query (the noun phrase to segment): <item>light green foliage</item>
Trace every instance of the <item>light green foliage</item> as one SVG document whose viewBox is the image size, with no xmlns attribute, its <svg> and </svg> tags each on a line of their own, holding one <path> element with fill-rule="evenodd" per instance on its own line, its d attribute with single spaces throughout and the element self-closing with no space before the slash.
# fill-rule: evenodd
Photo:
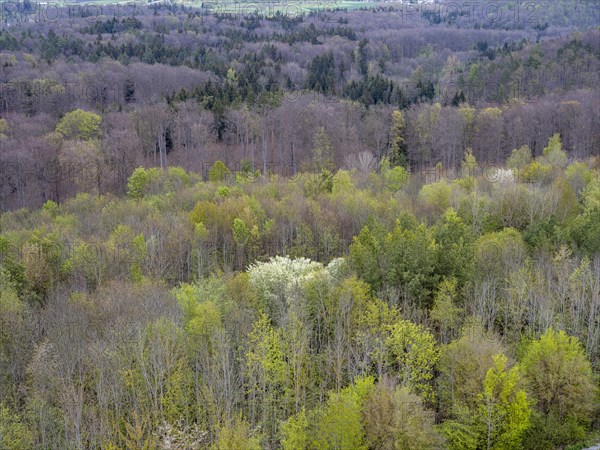
<svg viewBox="0 0 600 450">
<path fill-rule="evenodd" d="M 18 285 L 11 278 L 11 274 L 4 267 L 0 266 L 0 363 L 3 367 L 7 367 L 15 358 L 19 347 L 19 343 L 25 335 L 23 333 L 27 326 L 27 321 L 28 305 L 19 298 L 18 291 Z M 16 438 L 14 432 L 18 434 L 20 423 L 1 402 L 0 404 L 0 448 L 4 448 L 5 439 L 9 441 Z M 4 369 L 0 374 L 0 381 L 4 382 L 9 375 L 8 370 Z M 6 433 L 7 437 L 3 439 L 3 433 Z M 10 448 L 15 448 L 8 444 L 5 444 Z"/>
<path fill-rule="evenodd" d="M 10 250 L 11 245 L 11 241 L 7 237 L 0 234 L 0 254 L 2 254 L 7 251 Z"/>
<path fill-rule="evenodd" d="M 520 376 L 519 367 L 507 368 L 507 358 L 503 354 L 499 354 L 494 357 L 494 365 L 488 371 L 483 382 L 483 391 L 477 397 L 477 408 L 476 413 L 481 432 L 481 447 L 490 450 L 517 450 L 522 448 L 522 441 L 525 433 L 530 425 L 530 417 L 531 413 L 525 391 L 519 388 Z"/>
<path fill-rule="evenodd" d="M 355 187 L 351 175 L 348 171 L 344 170 L 338 170 L 336 174 L 333 177 L 333 186 L 331 191 L 334 195 L 339 196 L 346 196 L 351 192 L 355 192 Z"/>
<path fill-rule="evenodd" d="M 385 276 L 384 269 L 380 263 L 381 255 L 385 253 L 384 232 L 383 227 L 379 226 L 373 227 L 365 226 L 361 231 L 359 235 L 354 237 L 352 245 L 350 247 L 350 254 L 349 259 L 351 267 L 366 281 L 376 290 L 381 286 Z"/>
<path fill-rule="evenodd" d="M 399 313 L 396 308 L 392 308 L 384 302 L 376 298 L 373 298 L 364 305 L 363 310 L 358 312 L 356 321 L 357 323 L 357 330 L 354 338 L 356 342 L 364 352 L 366 352 L 377 369 L 377 373 L 379 377 L 383 377 L 384 372 L 387 362 L 387 351 L 386 344 L 389 337 L 392 325 L 399 320 Z"/>
<path fill-rule="evenodd" d="M 191 369 L 183 358 L 177 361 L 174 369 L 169 375 L 165 383 L 166 387 L 164 395 L 161 400 L 161 403 L 167 423 L 175 423 L 178 421 L 189 421 L 193 419 L 193 409 L 191 400 L 193 397 L 193 374 Z"/>
<path fill-rule="evenodd" d="M 567 163 L 567 157 L 566 152 L 562 149 L 562 145 L 561 141 L 560 134 L 555 134 L 549 139 L 548 144 L 543 151 L 544 158 L 547 160 L 550 165 L 561 168 L 565 168 Z"/>
<path fill-rule="evenodd" d="M 567 230 L 572 240 L 576 243 L 580 250 L 589 255 L 593 255 L 600 251 L 600 177 L 596 176 L 588 185 L 583 192 L 582 198 L 584 211 L 572 221 Z"/>
<path fill-rule="evenodd" d="M 314 143 L 312 151 L 312 170 L 316 173 L 326 170 L 330 172 L 335 169 L 334 162 L 335 157 L 334 153 L 334 149 L 331 143 L 324 127 L 319 127 L 315 133 L 314 138 Z"/>
<path fill-rule="evenodd" d="M 440 374 L 437 381 L 441 410 L 444 414 L 451 417 L 455 416 L 462 417 L 461 410 L 475 408 L 475 400 L 481 389 L 482 384 L 487 372 L 493 366 L 493 357 L 497 354 L 502 353 L 504 349 L 499 340 L 491 332 L 487 332 L 476 321 L 472 321 L 463 328 L 460 338 L 443 347 L 438 367 Z"/>
<path fill-rule="evenodd" d="M 237 77 L 235 69 L 234 70 L 231 66 L 229 69 L 228 67 L 226 78 L 229 82 L 235 82 L 237 81 Z"/>
<path fill-rule="evenodd" d="M 404 166 L 408 163 L 405 151 L 404 138 L 406 123 L 403 112 L 399 110 L 394 110 L 392 113 L 392 122 L 390 132 L 390 162 L 395 166 Z"/>
<path fill-rule="evenodd" d="M 550 328 L 537 340 L 532 341 L 527 347 L 521 362 L 524 373 L 528 391 L 536 402 L 537 409 L 546 420 L 536 420 L 536 435 L 560 435 L 557 440 L 547 444 L 559 446 L 577 442 L 585 433 L 584 429 L 591 419 L 597 396 L 597 387 L 594 385 L 591 366 L 577 338 L 569 336 L 562 331 L 556 331 Z M 559 428 L 562 432 L 556 433 Z"/>
<path fill-rule="evenodd" d="M 186 330 L 193 336 L 203 338 L 205 341 L 209 339 L 212 334 L 221 327 L 221 313 L 218 307 L 213 301 L 207 300 L 207 301 L 197 304 L 193 311 L 193 315 L 186 325 Z"/>
<path fill-rule="evenodd" d="M 87 140 L 99 138 L 101 133 L 100 127 L 101 121 L 101 117 L 93 113 L 79 109 L 77 109 L 68 113 L 60 119 L 56 127 L 56 132 L 58 133 L 67 139 L 74 139 Z"/>
<path fill-rule="evenodd" d="M 435 104 L 424 105 L 418 114 L 416 127 L 418 136 L 418 150 L 424 158 L 431 157 L 432 149 L 432 130 L 439 124 L 442 110 L 442 107 L 440 103 L 433 103 Z"/>
<path fill-rule="evenodd" d="M 232 228 L 234 241 L 241 246 L 245 245 L 250 237 L 250 232 L 246 224 L 243 220 L 239 218 L 235 218 L 233 224 Z"/>
<path fill-rule="evenodd" d="M 400 190 L 406 183 L 409 177 L 408 173 L 404 167 L 400 166 L 395 166 L 395 167 L 385 172 L 384 176 L 386 181 L 387 187 L 393 191 Z"/>
<path fill-rule="evenodd" d="M 201 239 L 206 239 L 208 236 L 208 231 L 206 227 L 203 222 L 199 222 L 194 224 L 194 232 L 197 237 Z"/>
<path fill-rule="evenodd" d="M 193 209 L 189 214 L 189 220 L 193 225 L 197 224 L 202 223 L 205 228 L 211 228 L 220 223 L 219 209 L 217 205 L 213 203 L 205 201 L 200 201 L 196 203 Z"/>
<path fill-rule="evenodd" d="M 127 370 L 123 370 L 118 374 L 126 393 L 137 399 L 139 407 L 140 421 L 133 420 L 130 424 L 132 428 L 127 430 L 134 442 L 145 442 L 148 448 L 154 448 L 152 443 L 154 439 L 153 432 L 155 426 L 164 418 L 165 413 L 169 414 L 169 421 L 175 421 L 180 414 L 191 415 L 191 408 L 189 404 L 191 376 L 187 363 L 183 358 L 183 342 L 184 334 L 180 327 L 170 319 L 162 317 L 145 325 L 136 341 L 136 350 L 129 349 Z"/>
<path fill-rule="evenodd" d="M 409 179 L 409 175 L 406 169 L 400 165 L 390 168 L 390 163 L 387 158 L 383 158 L 380 164 L 380 172 L 385 182 L 387 188 L 393 191 L 397 191 L 403 188 Z"/>
<path fill-rule="evenodd" d="M 229 196 L 231 192 L 230 188 L 227 186 L 219 186 L 216 191 L 216 195 L 219 197 L 220 197 L 224 198 Z"/>
<path fill-rule="evenodd" d="M 532 159 L 531 149 L 526 145 L 524 145 L 519 148 L 513 150 L 510 156 L 507 161 L 507 166 L 512 169 L 521 170 L 531 163 Z"/>
<path fill-rule="evenodd" d="M 419 199 L 422 201 L 426 208 L 430 209 L 434 215 L 439 215 L 448 209 L 450 205 L 450 201 L 452 193 L 452 189 L 449 183 L 445 179 L 437 182 L 425 185 L 421 189 L 419 193 Z"/>
<path fill-rule="evenodd" d="M 291 180 L 281 177 L 236 183 L 230 180 L 206 182 L 180 168 L 137 168 L 130 178 L 128 197 L 83 194 L 46 203 L 40 210 L 5 211 L 0 216 L 0 353 L 0 437 L 17 443 L 0 443 L 0 448 L 102 448 L 351 449 L 555 449 L 588 445 L 597 419 L 598 389 L 594 385 L 598 360 L 598 252 L 600 248 L 600 185 L 595 162 L 573 164 L 564 171 L 541 157 L 533 163 L 520 154 L 515 167 L 543 166 L 542 186 L 511 179 L 494 184 L 440 182 L 421 187 L 403 168 L 382 160 L 379 174 L 365 167 L 333 174 L 326 170 Z M 436 107 L 418 106 L 406 113 L 408 122 L 436 120 Z M 415 153 L 438 149 L 438 135 L 421 135 Z M 98 140 L 63 139 L 59 154 L 69 145 L 94 147 Z M 376 124 L 369 139 L 384 141 L 388 125 Z M 496 355 L 519 356 L 519 369 Z M 459 123 L 461 110 L 448 117 Z M 49 184 L 46 199 L 55 197 Z M 553 326 L 566 332 L 544 331 Z"/>
<path fill-rule="evenodd" d="M 365 400 L 363 410 L 363 419 L 365 427 L 366 440 L 369 448 L 375 448 L 383 450 L 394 449 L 394 440 L 396 417 L 405 411 L 401 408 L 396 408 L 392 400 L 392 396 L 389 388 L 381 382 L 375 385 Z"/>
<path fill-rule="evenodd" d="M 326 319 L 325 325 L 333 330 L 333 342 L 328 349 L 327 366 L 333 380 L 333 385 L 338 389 L 343 385 L 345 368 L 349 357 L 341 352 L 340 342 L 349 341 L 354 338 L 357 345 L 366 344 L 370 337 L 363 334 L 365 329 L 359 330 L 359 325 L 364 325 L 363 318 L 368 305 L 373 301 L 372 293 L 369 285 L 355 278 L 351 277 L 343 280 L 340 284 L 333 288 L 331 294 L 326 296 L 324 308 L 336 312 Z M 358 373 L 369 373 L 369 364 L 365 362 L 363 370 Z"/>
<path fill-rule="evenodd" d="M 461 104 L 458 110 L 460 114 L 465 125 L 466 143 L 468 147 L 472 141 L 474 132 L 475 119 L 476 109 L 473 107 L 466 104 Z M 476 68 L 477 64 L 474 65 Z M 470 68 L 473 69 L 473 66 Z"/>
<path fill-rule="evenodd" d="M 200 178 L 197 175 L 186 172 L 183 168 L 174 166 L 164 170 L 154 167 L 148 169 L 141 167 L 136 168 L 128 180 L 128 195 L 133 198 L 138 199 L 154 194 L 151 200 L 158 206 L 162 205 L 164 199 L 171 200 L 170 196 L 173 192 L 177 192 L 185 188 L 190 186 Z M 155 195 L 159 193 L 165 196 L 162 198 Z"/>
<path fill-rule="evenodd" d="M 90 286 L 96 286 L 106 277 L 109 269 L 109 262 L 103 245 L 98 242 L 88 242 L 82 241 L 75 244 L 68 259 L 63 263 L 62 268 L 63 273 L 70 274 L 82 274 L 84 278 Z"/>
<path fill-rule="evenodd" d="M 436 260 L 436 272 L 443 276 L 456 278 L 460 286 L 463 285 L 471 279 L 474 269 L 474 237 L 471 228 L 467 226 L 451 207 L 446 212 L 443 217 L 435 226 L 434 235 L 437 256 Z"/>
<path fill-rule="evenodd" d="M 230 172 L 226 165 L 221 161 L 215 161 L 209 172 L 209 181 L 214 182 L 221 182 L 225 181 L 230 174 Z"/>
<path fill-rule="evenodd" d="M 183 187 L 189 186 L 192 182 L 192 178 L 190 174 L 185 171 L 182 167 L 172 166 L 167 169 L 166 175 L 168 187 L 168 191 L 175 190 L 179 190 Z"/>
<path fill-rule="evenodd" d="M 444 448 L 442 439 L 433 426 L 435 419 L 433 411 L 426 409 L 421 398 L 411 392 L 408 388 L 400 386 L 393 389 L 379 382 L 370 392 L 364 403 L 363 412 L 363 419 L 365 423 L 366 438 L 370 448 L 375 448 L 381 450 L 394 450 L 398 449 L 417 450 L 427 450 Z"/>
<path fill-rule="evenodd" d="M 196 314 L 195 310 L 199 304 L 206 302 L 211 302 L 219 308 L 221 315 L 227 312 L 229 304 L 226 300 L 226 287 L 222 279 L 216 276 L 212 276 L 193 283 L 194 284 L 183 283 L 172 291 L 184 315 L 183 319 L 185 323 L 189 322 Z"/>
<path fill-rule="evenodd" d="M 275 329 L 266 314 L 262 314 L 254 324 L 248 338 L 248 349 L 245 354 L 245 359 L 247 379 L 247 390 L 249 397 L 249 405 L 253 416 L 259 414 L 259 422 L 267 440 L 276 439 L 278 434 L 278 422 L 283 404 L 288 372 L 286 362 L 284 358 L 284 345 L 280 329 Z"/>
<path fill-rule="evenodd" d="M 576 161 L 568 166 L 565 172 L 565 176 L 567 180 L 578 196 L 592 180 L 594 176 L 593 172 L 585 162 Z"/>
<path fill-rule="evenodd" d="M 310 439 L 309 432 L 309 422 L 304 407 L 301 411 L 292 416 L 281 425 L 281 432 L 282 438 L 281 443 L 284 450 L 307 450 Z"/>
<path fill-rule="evenodd" d="M 260 440 L 255 436 L 253 436 L 248 423 L 239 416 L 230 421 L 228 421 L 220 428 L 217 439 L 211 449 L 212 450 L 261 450 Z"/>
<path fill-rule="evenodd" d="M 550 179 L 552 171 L 552 167 L 539 161 L 533 161 L 522 169 L 521 174 L 521 178 L 523 182 L 528 183 L 541 183 L 546 182 Z"/>
<path fill-rule="evenodd" d="M 446 278 L 440 283 L 434 299 L 434 303 L 431 312 L 431 319 L 436 322 L 439 328 L 440 336 L 440 340 L 444 343 L 446 343 L 458 325 L 463 310 L 456 305 L 456 300 L 458 295 L 457 290 L 457 283 L 455 278 Z"/>
<path fill-rule="evenodd" d="M 133 198 L 140 199 L 147 194 L 150 184 L 157 180 L 159 176 L 159 169 L 155 168 L 146 169 L 142 167 L 137 167 L 127 181 L 128 195 Z"/>
<path fill-rule="evenodd" d="M 99 140 L 70 140 L 63 143 L 61 150 L 58 155 L 58 160 L 61 166 L 67 171 L 72 171 L 76 185 L 80 191 L 100 194 L 103 167 L 106 163 L 106 157 L 103 151 Z"/>
<path fill-rule="evenodd" d="M 128 266 L 131 274 L 134 280 L 139 282 L 142 278 L 142 265 L 143 261 L 146 256 L 146 244 L 144 235 L 140 233 L 137 236 L 129 226 L 119 224 L 109 236 L 105 246 L 107 250 L 109 264 L 111 269 L 117 269 L 121 266 Z"/>
<path fill-rule="evenodd" d="M 44 203 L 42 209 L 46 212 L 53 218 L 57 215 L 59 211 L 59 207 L 57 203 L 51 200 L 49 200 Z"/>
<path fill-rule="evenodd" d="M 6 137 L 6 134 L 5 134 L 8 130 L 8 123 L 5 118 L 0 118 L 0 139 L 2 139 Z"/>
<path fill-rule="evenodd" d="M 450 450 L 475 450 L 485 447 L 478 446 L 478 434 L 476 429 L 471 423 L 465 423 L 454 420 L 447 420 L 436 427 L 438 431 L 445 439 L 446 448 Z"/>
<path fill-rule="evenodd" d="M 504 278 L 511 269 L 519 265 L 524 261 L 526 254 L 526 250 L 525 243 L 521 234 L 513 228 L 505 228 L 504 230 L 483 235 L 477 239 L 475 246 L 475 263 L 480 277 L 489 277 Z"/>
<path fill-rule="evenodd" d="M 266 385 L 272 386 L 285 381 L 285 364 L 283 360 L 281 336 L 270 324 L 269 318 L 263 314 L 253 326 L 252 331 L 249 336 L 249 350 L 246 354 L 246 361 L 250 374 L 254 373 L 260 376 Z"/>
<path fill-rule="evenodd" d="M 250 165 L 250 168 L 246 170 L 242 167 L 241 171 L 235 171 L 235 184 L 240 185 L 251 184 L 260 178 L 261 174 L 260 170 L 256 170 L 252 171 Z"/>
<path fill-rule="evenodd" d="M 423 400 L 405 387 L 398 387 L 393 391 L 392 400 L 396 414 L 394 438 L 394 449 L 418 450 L 425 449 L 439 449 L 443 448 L 443 442 L 433 427 L 435 416 L 434 412 L 426 409 Z"/>
<path fill-rule="evenodd" d="M 555 213 L 557 220 L 564 222 L 576 217 L 579 211 L 576 194 L 570 183 L 565 178 L 561 177 L 555 179 L 552 185 L 552 190 L 556 195 L 558 200 Z"/>
<path fill-rule="evenodd" d="M 463 177 L 470 178 L 476 177 L 475 171 L 478 166 L 477 161 L 470 148 L 465 151 L 464 158 L 462 162 L 462 172 Z"/>
<path fill-rule="evenodd" d="M 332 172 L 326 168 L 322 168 L 319 173 L 315 173 L 307 174 L 303 184 L 304 192 L 307 197 L 313 197 L 321 193 L 330 193 L 333 191 L 334 183 L 334 176 Z"/>
<path fill-rule="evenodd" d="M 583 201 L 585 213 L 590 213 L 594 211 L 600 210 L 600 175 L 596 175 L 590 182 L 584 191 L 583 197 Z"/>
<path fill-rule="evenodd" d="M 133 411 L 131 420 L 124 420 L 124 425 L 123 427 L 125 431 L 119 430 L 120 439 L 124 444 L 126 450 L 150 450 L 156 447 L 157 443 L 157 438 L 149 432 L 150 425 L 147 417 L 140 417 L 136 411 Z M 112 444 L 108 446 L 110 450 L 118 448 Z"/>
<path fill-rule="evenodd" d="M 419 395 L 429 402 L 434 401 L 435 395 L 432 384 L 434 368 L 439 358 L 439 350 L 432 334 L 422 326 L 406 320 L 400 320 L 390 326 L 390 335 L 386 343 L 389 353 L 390 361 L 397 370 L 401 385 L 408 387 L 415 393 Z"/>
<path fill-rule="evenodd" d="M 32 230 L 28 240 L 24 241 L 21 249 L 21 253 L 23 272 L 25 279 L 38 300 L 42 300 L 49 290 L 57 280 L 57 276 L 59 272 L 60 257 L 63 249 L 57 231 L 50 232 L 45 226 Z"/>
<path fill-rule="evenodd" d="M 354 384 L 338 392 L 331 392 L 324 408 L 317 416 L 317 420 L 314 439 L 311 447 L 326 450 L 348 449 L 363 450 L 367 449 L 361 411 L 364 401 L 374 384 L 373 378 L 368 377 L 356 380 Z"/>
</svg>

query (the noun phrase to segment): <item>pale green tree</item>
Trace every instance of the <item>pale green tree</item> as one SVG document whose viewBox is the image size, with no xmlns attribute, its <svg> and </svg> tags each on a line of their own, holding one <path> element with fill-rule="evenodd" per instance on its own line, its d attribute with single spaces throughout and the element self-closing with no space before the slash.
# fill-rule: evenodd
<svg viewBox="0 0 600 450">
<path fill-rule="evenodd" d="M 315 133 L 314 138 L 314 143 L 312 151 L 312 169 L 315 173 L 319 173 L 324 170 L 332 171 L 335 167 L 334 154 L 334 150 L 327 133 L 324 127 L 319 127 Z"/>
<path fill-rule="evenodd" d="M 536 437 L 537 442 L 544 441 L 550 446 L 562 446 L 574 443 L 583 438 L 597 406 L 597 388 L 594 384 L 591 366 L 578 339 L 563 332 L 550 328 L 537 340 L 532 341 L 526 349 L 521 362 L 528 391 L 536 402 L 539 415 L 535 417 L 533 433 Z"/>
<path fill-rule="evenodd" d="M 474 262 L 474 237 L 471 229 L 456 213 L 452 208 L 449 208 L 435 226 L 434 233 L 434 238 L 437 245 L 436 250 L 436 272 L 442 276 L 456 278 L 459 286 L 464 286 L 471 278 L 475 269 Z"/>
<path fill-rule="evenodd" d="M 565 169 L 567 162 L 567 156 L 565 151 L 563 150 L 561 141 L 560 134 L 555 134 L 549 139 L 548 144 L 543 151 L 544 158 L 553 166 L 558 167 Z"/>
<path fill-rule="evenodd" d="M 419 193 L 418 198 L 429 213 L 435 218 L 440 215 L 449 208 L 452 194 L 452 186 L 445 180 L 441 180 L 436 182 L 424 185 Z"/>
<path fill-rule="evenodd" d="M 236 416 L 233 420 L 227 421 L 221 426 L 215 443 L 212 445 L 211 450 L 261 450 L 260 439 L 252 434 L 249 424 L 240 416 Z"/>
<path fill-rule="evenodd" d="M 281 426 L 281 444 L 284 450 L 303 450 L 307 449 L 310 441 L 309 428 L 309 421 L 305 410 L 303 407 L 299 412 L 289 418 Z"/>
<path fill-rule="evenodd" d="M 339 392 L 331 392 L 325 406 L 315 417 L 316 423 L 313 443 L 311 447 L 323 450 L 340 450 L 344 449 L 367 450 L 367 445 L 361 411 L 365 400 L 374 384 L 373 377 L 359 378 L 351 385 Z"/>
<path fill-rule="evenodd" d="M 431 318 L 435 321 L 438 326 L 440 339 L 443 344 L 448 343 L 455 331 L 459 323 L 463 309 L 456 305 L 456 301 L 458 296 L 457 287 L 457 283 L 455 278 L 446 278 L 438 285 L 438 290 L 435 295 L 433 306 L 431 312 Z"/>
<path fill-rule="evenodd" d="M 277 438 L 277 426 L 282 417 L 282 404 L 287 378 L 287 366 L 284 359 L 283 346 L 280 330 L 276 329 L 271 325 L 270 320 L 266 314 L 262 314 L 254 324 L 248 338 L 248 349 L 245 355 L 247 387 L 249 408 L 249 418 L 252 423 L 260 423 L 266 438 L 269 442 Z"/>
<path fill-rule="evenodd" d="M 405 145 L 405 133 L 406 123 L 403 112 L 399 110 L 394 110 L 392 113 L 392 121 L 390 131 L 390 142 L 389 159 L 392 165 L 397 166 L 406 166 L 408 161 L 407 160 Z"/>
<path fill-rule="evenodd" d="M 437 381 L 441 411 L 446 416 L 453 417 L 459 415 L 462 409 L 475 409 L 477 396 L 480 392 L 483 382 L 488 370 L 493 366 L 493 357 L 504 350 L 499 338 L 492 333 L 487 331 L 476 321 L 471 320 L 463 327 L 460 338 L 442 347 L 440 360 L 438 366 L 439 375 Z"/>
<path fill-rule="evenodd" d="M 428 402 L 434 401 L 435 395 L 432 385 L 435 366 L 439 358 L 439 350 L 432 334 L 424 326 L 402 319 L 390 326 L 390 335 L 386 342 L 392 367 L 396 369 L 401 385 L 410 388 L 412 392 L 421 396 Z"/>
<path fill-rule="evenodd" d="M 507 166 L 512 169 L 520 171 L 529 164 L 530 164 L 532 160 L 532 156 L 530 148 L 526 145 L 524 145 L 519 148 L 512 151 L 511 156 L 507 160 Z"/>
<path fill-rule="evenodd" d="M 221 161 L 215 161 L 209 172 L 209 181 L 214 182 L 223 182 L 230 175 L 230 171 L 225 164 Z"/>
<path fill-rule="evenodd" d="M 12 413 L 9 408 L 0 403 L 0 448 L 7 450 L 21 450 L 29 448 L 33 448 L 33 437 L 32 430 L 28 428 L 16 414 Z"/>
<path fill-rule="evenodd" d="M 435 416 L 433 411 L 426 408 L 421 398 L 413 393 L 406 387 L 399 386 L 395 388 L 379 382 L 370 392 L 363 405 L 363 419 L 365 426 L 367 442 L 370 448 L 381 450 L 430 450 L 443 448 L 443 440 L 439 433 L 434 429 Z"/>
<path fill-rule="evenodd" d="M 100 125 L 102 120 L 99 115 L 79 109 L 77 109 L 68 113 L 60 119 L 56 127 L 56 132 L 66 139 L 72 139 L 87 140 L 99 138 L 101 134 Z"/>
<path fill-rule="evenodd" d="M 481 429 L 481 448 L 488 450 L 517 450 L 522 448 L 522 441 L 525 433 L 530 425 L 530 409 L 525 391 L 519 387 L 521 375 L 518 367 L 508 368 L 506 355 L 499 354 L 494 357 L 494 365 L 488 371 L 483 382 L 483 391 L 477 397 L 477 421 Z"/>
</svg>

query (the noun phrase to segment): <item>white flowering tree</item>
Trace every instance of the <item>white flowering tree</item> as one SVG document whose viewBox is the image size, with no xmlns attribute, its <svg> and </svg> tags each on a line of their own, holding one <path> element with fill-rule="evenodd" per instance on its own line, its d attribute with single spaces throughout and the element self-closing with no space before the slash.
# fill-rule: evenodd
<svg viewBox="0 0 600 450">
<path fill-rule="evenodd" d="M 297 297 L 302 281 L 316 273 L 324 271 L 324 267 L 321 263 L 305 258 L 290 259 L 289 257 L 276 256 L 265 262 L 256 262 L 248 267 L 249 279 L 256 292 L 260 304 L 263 308 L 274 320 L 279 321 L 283 316 L 292 299 Z"/>
<path fill-rule="evenodd" d="M 286 256 L 271 257 L 268 262 L 256 262 L 248 267 L 248 273 L 251 284 L 256 292 L 259 303 L 263 308 L 275 321 L 280 322 L 289 307 L 296 305 L 304 287 L 312 280 L 320 278 L 334 283 L 344 277 L 347 271 L 347 264 L 345 258 L 337 258 L 333 260 L 326 266 L 321 263 L 305 258 L 292 259 Z"/>
</svg>

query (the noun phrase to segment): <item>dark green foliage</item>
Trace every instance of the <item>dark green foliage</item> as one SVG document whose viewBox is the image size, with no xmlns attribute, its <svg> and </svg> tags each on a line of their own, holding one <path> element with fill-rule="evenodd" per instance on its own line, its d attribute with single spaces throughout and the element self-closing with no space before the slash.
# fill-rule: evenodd
<svg viewBox="0 0 600 450">
<path fill-rule="evenodd" d="M 331 95 L 335 93 L 335 63 L 332 52 L 329 52 L 314 58 L 310 64 L 309 71 L 306 83 L 306 87 L 327 95 Z"/>
</svg>

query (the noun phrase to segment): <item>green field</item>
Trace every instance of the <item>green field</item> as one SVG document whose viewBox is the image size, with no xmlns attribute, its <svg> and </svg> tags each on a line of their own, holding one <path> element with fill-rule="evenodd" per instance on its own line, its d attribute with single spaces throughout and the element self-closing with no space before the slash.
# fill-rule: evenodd
<svg viewBox="0 0 600 450">
<path fill-rule="evenodd" d="M 343 9 L 352 10 L 367 6 L 373 6 L 375 3 L 362 1 L 339 1 L 333 0 L 329 2 L 323 1 L 301 1 L 264 2 L 260 1 L 256 2 L 216 1 L 208 2 L 196 1 L 189 4 L 198 7 L 203 7 L 214 12 L 237 14 L 259 12 L 268 16 L 276 14 L 278 12 L 290 15 L 306 14 L 312 11 Z"/>
<path fill-rule="evenodd" d="M 284 1 L 233 1 L 229 0 L 223 1 L 218 0 L 212 1 L 193 0 L 173 1 L 170 2 L 163 0 L 148 2 L 138 2 L 127 0 L 90 0 L 83 2 L 63 1 L 55 2 L 52 4 L 64 6 L 76 4 L 83 6 L 96 5 L 106 5 L 139 3 L 141 5 L 149 5 L 161 3 L 180 3 L 187 6 L 192 6 L 198 8 L 203 8 L 208 11 L 234 14 L 245 13 L 260 12 L 265 15 L 269 16 L 278 12 L 285 13 L 290 15 L 305 14 L 314 11 L 338 9 L 354 10 L 362 7 L 375 6 L 378 2 L 341 0 L 321 1 L 300 0 Z"/>
<path fill-rule="evenodd" d="M 195 0 L 172 1 L 160 0 L 148 2 L 125 0 L 88 0 L 79 2 L 66 0 L 62 1 L 52 2 L 52 6 L 71 6 L 76 5 L 83 8 L 87 7 L 115 5 L 130 5 L 135 2 L 144 5 L 149 5 L 163 3 L 180 3 L 184 5 L 203 9 L 212 13 L 247 14 L 258 12 L 266 16 L 271 16 L 278 12 L 290 15 L 306 14 L 312 11 L 318 11 L 339 9 L 354 10 L 363 7 L 374 6 L 379 2 L 338 0 L 316 0 L 266 1 L 247 1 L 215 0 L 211 1 Z"/>
</svg>

